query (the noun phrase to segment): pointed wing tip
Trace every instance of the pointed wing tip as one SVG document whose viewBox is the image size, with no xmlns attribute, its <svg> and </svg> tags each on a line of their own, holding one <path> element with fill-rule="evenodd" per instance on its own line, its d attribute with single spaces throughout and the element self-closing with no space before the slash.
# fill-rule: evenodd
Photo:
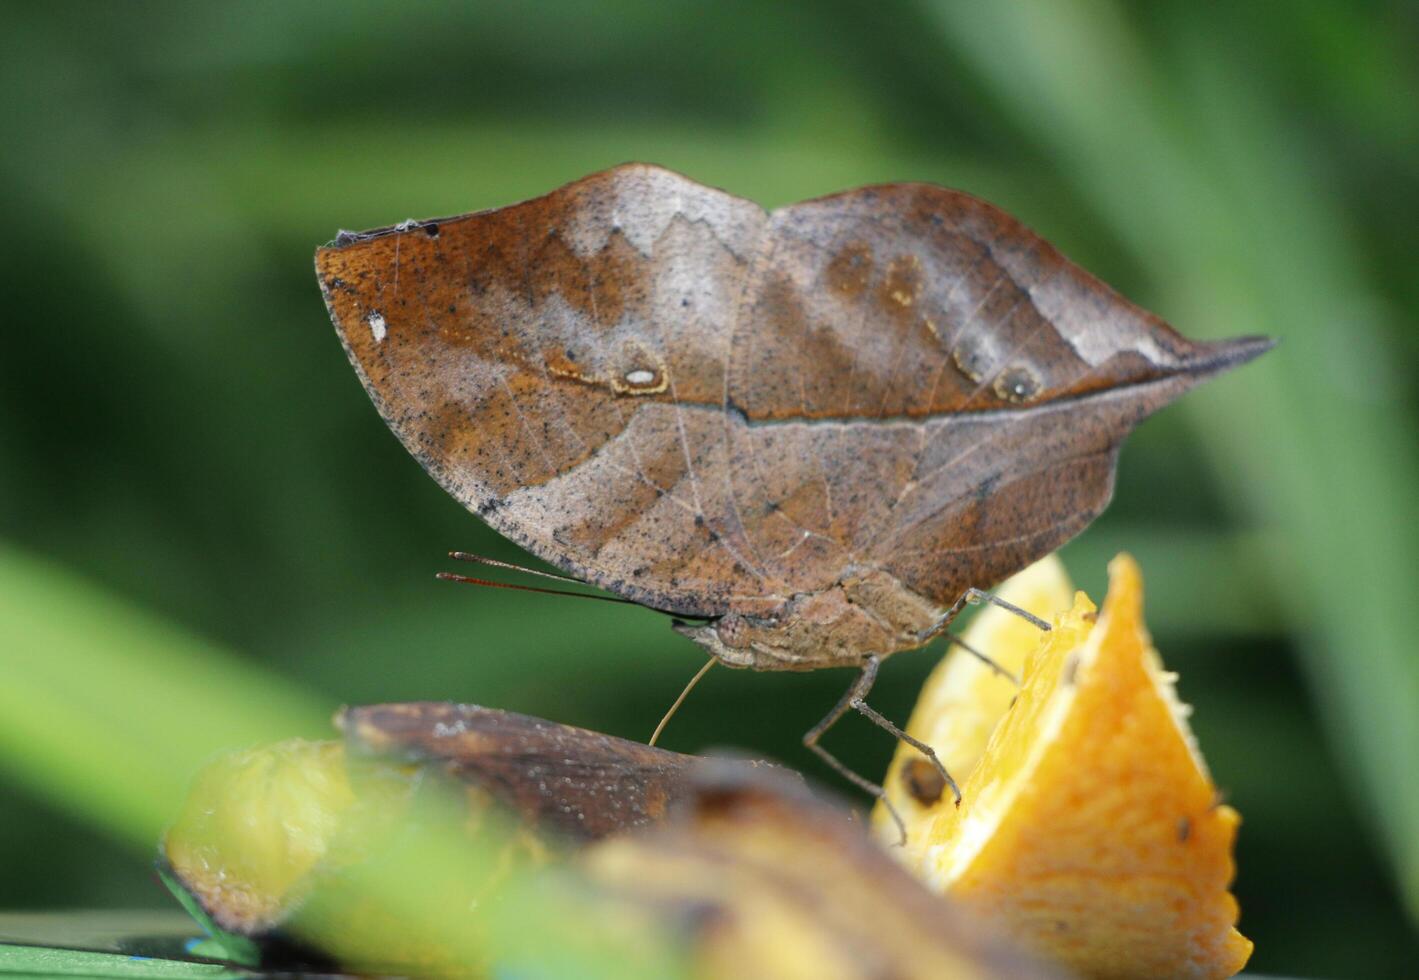
<svg viewBox="0 0 1419 980">
<path fill-rule="evenodd" d="M 1216 341 L 1192 343 L 1185 353 L 1163 371 L 1161 376 L 1146 384 L 1131 386 L 1140 404 L 1145 406 L 1145 414 L 1150 414 L 1177 399 L 1187 392 L 1225 373 L 1262 355 L 1276 344 L 1276 339 L 1260 336 L 1252 336 Z"/>
<path fill-rule="evenodd" d="M 1250 336 L 1200 344 L 1195 354 L 1189 358 L 1184 368 L 1189 374 L 1212 375 L 1221 373 L 1251 361 L 1275 347 L 1279 339 L 1265 336 Z"/>
</svg>

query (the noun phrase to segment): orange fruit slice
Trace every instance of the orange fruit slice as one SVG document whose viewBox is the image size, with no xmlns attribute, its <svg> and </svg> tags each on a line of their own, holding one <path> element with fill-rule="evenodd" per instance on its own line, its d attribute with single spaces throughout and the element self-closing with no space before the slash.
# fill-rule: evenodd
<svg viewBox="0 0 1419 980">
<path fill-rule="evenodd" d="M 964 803 L 957 809 L 947 797 L 921 816 L 903 858 L 933 889 L 974 910 L 1027 948 L 1090 977 L 1225 977 L 1239 971 L 1250 956 L 1252 944 L 1235 929 L 1239 907 L 1228 889 L 1235 872 L 1232 852 L 1239 816 L 1220 803 L 1175 691 L 1175 676 L 1164 671 L 1144 625 L 1142 579 L 1135 561 L 1122 554 L 1110 564 L 1110 588 L 1101 614 L 1082 593 L 1028 657 L 1018 695 L 990 736 L 987 748 L 962 784 Z"/>
<path fill-rule="evenodd" d="M 924 683 L 905 731 L 933 747 L 956 782 L 964 784 L 984 752 L 991 734 L 1019 691 L 1018 679 L 1028 656 L 1040 645 L 1040 630 L 1014 613 L 989 604 L 977 612 L 961 636 L 971 648 L 989 656 L 1009 677 L 990 667 L 961 646 L 953 644 Z M 898 745 L 882 787 L 908 830 L 907 852 L 918 849 L 932 813 L 941 805 L 953 806 L 955 796 L 940 784 L 939 775 L 917 749 L 903 742 Z M 1075 593 L 1063 563 L 1052 554 L 1008 579 L 995 594 L 1049 622 L 1068 611 Z M 873 832 L 883 844 L 898 845 L 900 830 L 880 802 L 873 814 Z"/>
</svg>

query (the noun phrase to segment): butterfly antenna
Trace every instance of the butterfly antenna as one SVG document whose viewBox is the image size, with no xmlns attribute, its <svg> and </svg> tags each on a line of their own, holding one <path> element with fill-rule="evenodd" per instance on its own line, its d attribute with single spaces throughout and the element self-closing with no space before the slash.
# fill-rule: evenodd
<svg viewBox="0 0 1419 980">
<path fill-rule="evenodd" d="M 681 706 L 691 691 L 714 665 L 717 660 L 711 656 L 690 680 L 655 728 L 648 742 L 648 746 L 655 746 L 666 725 Z"/>
<path fill-rule="evenodd" d="M 456 550 L 448 552 L 448 557 L 452 559 L 515 571 L 525 574 L 569 583 L 582 584 L 580 580 L 568 575 L 535 569 L 493 558 L 461 551 Z"/>
<path fill-rule="evenodd" d="M 510 583 L 504 583 L 448 572 L 438 572 L 435 577 L 441 580 L 481 586 L 542 594 L 563 596 L 603 601 L 621 604 L 640 605 L 632 600 L 616 596 L 587 593 Z"/>
<path fill-rule="evenodd" d="M 627 598 L 597 594 L 558 590 L 495 582 L 473 577 L 457 575 L 453 573 L 438 573 L 437 577 L 444 580 L 553 595 L 562 595 L 601 600 L 639 606 L 661 614 L 680 619 L 684 618 L 707 621 L 715 618 L 710 616 L 688 616 L 666 610 Z M 485 556 L 456 550 L 448 552 L 448 557 L 457 560 L 514 571 L 555 581 L 578 585 L 588 584 L 573 576 L 540 570 Z"/>
</svg>

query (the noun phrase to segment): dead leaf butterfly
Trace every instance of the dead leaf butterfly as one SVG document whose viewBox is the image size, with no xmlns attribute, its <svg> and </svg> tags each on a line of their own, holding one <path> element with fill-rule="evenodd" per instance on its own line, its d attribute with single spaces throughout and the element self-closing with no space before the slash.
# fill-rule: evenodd
<svg viewBox="0 0 1419 980">
<path fill-rule="evenodd" d="M 676 627 L 726 665 L 765 671 L 854 666 L 864 671 L 853 689 L 807 740 L 827 759 L 816 737 L 849 708 L 875 716 L 863 701 L 881 657 L 925 644 L 980 592 L 1070 539 L 1102 511 L 1111 496 L 1119 444 L 1139 421 L 1192 387 L 1269 349 L 1263 337 L 1195 344 L 1065 259 L 1055 248 L 1001 210 L 962 192 L 914 182 L 867 187 L 766 212 L 758 205 L 652 165 L 628 164 L 582 179 L 534 200 L 494 210 L 341 236 L 315 255 L 319 282 L 336 329 L 375 406 L 400 440 L 449 493 L 503 534 L 571 575 L 640 604 L 701 622 Z"/>
</svg>

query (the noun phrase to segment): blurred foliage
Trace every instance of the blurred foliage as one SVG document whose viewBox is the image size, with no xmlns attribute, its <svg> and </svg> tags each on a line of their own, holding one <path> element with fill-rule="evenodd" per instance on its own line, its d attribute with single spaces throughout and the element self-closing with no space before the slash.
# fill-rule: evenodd
<svg viewBox="0 0 1419 980">
<path fill-rule="evenodd" d="M 1146 424 L 1126 447 L 1114 508 L 1065 553 L 1073 574 L 1097 597 L 1107 555 L 1126 544 L 1150 576 L 1150 621 L 1191 702 L 1201 743 L 1243 817 L 1237 890 L 1260 972 L 1403 976 L 1419 949 L 1419 661 L 1407 628 L 1419 523 L 1419 443 L 1412 377 L 1419 354 L 1419 277 L 1414 276 L 1419 195 L 1419 21 L 1413 6 L 1333 0 L 1188 5 L 1072 0 L 688 4 L 682 0 L 391 5 L 361 2 L 6 4 L 0 40 L 0 186 L 7 341 L 0 365 L 0 829 L 0 906 L 163 904 L 140 846 L 192 760 L 221 743 L 311 726 L 342 700 L 465 699 L 643 738 L 699 662 L 697 652 L 644 610 L 459 589 L 431 580 L 450 546 L 520 557 L 436 488 L 382 427 L 335 343 L 313 279 L 311 251 L 337 231 L 511 203 L 624 159 L 652 160 L 771 205 L 878 180 L 924 179 L 967 189 L 1010 209 L 1088 268 L 1195 337 L 1266 331 L 1284 340 L 1278 351 Z M 818 772 L 797 741 L 847 683 L 844 675 L 781 676 L 713 671 L 666 733 L 675 749 L 733 742 Z M 880 686 L 878 708 L 902 719 L 934 655 L 895 659 Z M 891 747 L 876 731 L 848 723 L 833 748 L 865 772 L 882 771 Z M 104 754 L 106 731 L 184 751 L 118 759 Z M 227 700 L 263 709 L 239 722 L 221 709 Z"/>
</svg>

